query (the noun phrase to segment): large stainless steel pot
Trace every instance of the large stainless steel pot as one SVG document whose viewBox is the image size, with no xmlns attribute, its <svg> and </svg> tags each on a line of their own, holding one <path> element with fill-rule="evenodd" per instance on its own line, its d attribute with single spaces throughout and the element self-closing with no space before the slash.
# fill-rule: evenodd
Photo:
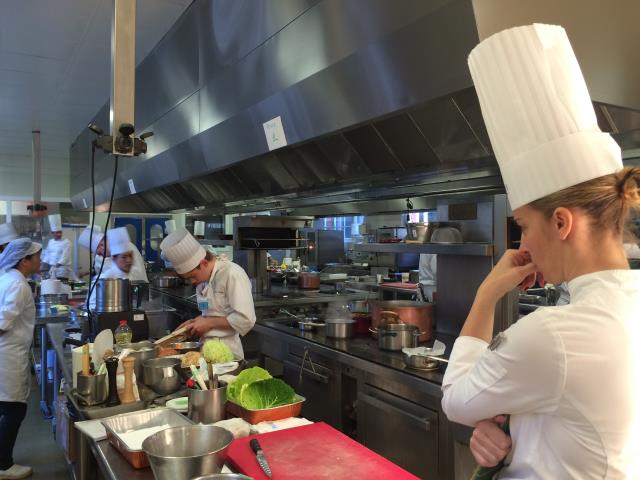
<svg viewBox="0 0 640 480">
<path fill-rule="evenodd" d="M 380 349 L 396 351 L 401 350 L 404 348 L 413 348 L 418 346 L 418 338 L 421 333 L 418 327 L 414 325 L 400 324 L 388 324 L 372 330 L 372 332 L 376 332 L 378 337 L 378 345 Z"/>
<path fill-rule="evenodd" d="M 386 311 L 392 311 L 398 314 L 400 323 L 417 326 L 421 334 L 418 341 L 428 341 L 432 339 L 433 319 L 433 311 L 434 305 L 431 303 L 406 300 L 394 300 L 392 301 L 371 301 L 372 309 L 372 327 L 377 328 L 383 324 L 381 312 Z"/>
<path fill-rule="evenodd" d="M 355 323 L 354 319 L 349 321 L 335 322 L 326 322 L 325 327 L 325 333 L 326 337 L 335 338 L 350 338 L 354 336 L 355 332 Z"/>
<path fill-rule="evenodd" d="M 111 278 L 105 278 L 99 279 L 95 287 L 96 291 L 96 312 L 119 312 L 132 310 L 132 291 L 129 279 Z"/>
<path fill-rule="evenodd" d="M 184 284 L 181 278 L 177 276 L 166 275 L 164 276 L 160 276 L 153 279 L 153 285 L 158 288 L 175 288 Z"/>
</svg>

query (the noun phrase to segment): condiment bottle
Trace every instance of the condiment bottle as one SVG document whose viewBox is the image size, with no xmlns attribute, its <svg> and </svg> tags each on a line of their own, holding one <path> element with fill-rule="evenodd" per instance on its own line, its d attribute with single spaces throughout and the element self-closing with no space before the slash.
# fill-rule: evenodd
<svg viewBox="0 0 640 480">
<path fill-rule="evenodd" d="M 131 343 L 132 339 L 132 330 L 128 325 L 127 320 L 120 320 L 119 325 L 116 329 L 114 333 L 114 337 L 117 344 L 120 345 L 127 344 Z"/>
<path fill-rule="evenodd" d="M 128 356 L 123 359 L 124 376 L 125 382 L 124 387 L 124 391 L 122 395 L 121 401 L 123 404 L 132 403 L 135 401 L 135 397 L 133 389 L 133 373 L 135 358 L 130 356 Z"/>
<path fill-rule="evenodd" d="M 112 357 L 105 360 L 105 362 L 108 374 L 109 390 L 109 396 L 107 402 L 107 406 L 116 406 L 121 403 L 118 395 L 117 388 L 117 383 L 116 379 L 118 363 L 118 357 Z"/>
</svg>

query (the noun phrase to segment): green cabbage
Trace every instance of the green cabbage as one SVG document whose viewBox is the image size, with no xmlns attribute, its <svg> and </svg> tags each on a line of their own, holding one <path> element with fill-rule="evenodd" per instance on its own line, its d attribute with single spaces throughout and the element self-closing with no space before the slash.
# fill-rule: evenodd
<svg viewBox="0 0 640 480">
<path fill-rule="evenodd" d="M 233 361 L 233 355 L 230 349 L 226 344 L 219 340 L 207 340 L 202 349 L 202 353 L 205 359 L 209 363 L 224 363 Z"/>
<path fill-rule="evenodd" d="M 241 406 L 247 409 L 254 410 L 271 408 L 289 404 L 293 402 L 295 398 L 295 392 L 290 386 L 280 379 L 274 378 L 262 380 L 248 384 L 241 392 Z"/>
<path fill-rule="evenodd" d="M 253 368 L 246 369 L 240 372 L 234 381 L 227 386 L 227 398 L 235 403 L 240 404 L 241 392 L 251 383 L 272 378 L 269 372 L 259 367 L 251 367 Z"/>
</svg>

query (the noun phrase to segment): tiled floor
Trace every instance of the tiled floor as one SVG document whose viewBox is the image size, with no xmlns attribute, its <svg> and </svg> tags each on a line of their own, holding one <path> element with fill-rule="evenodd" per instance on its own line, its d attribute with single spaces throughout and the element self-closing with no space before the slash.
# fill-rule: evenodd
<svg viewBox="0 0 640 480">
<path fill-rule="evenodd" d="M 31 395 L 29 399 L 26 417 L 21 426 L 14 451 L 14 462 L 33 467 L 34 475 L 29 478 L 40 480 L 68 480 L 70 476 L 66 466 L 63 452 L 55 442 L 50 421 L 43 418 L 39 406 L 39 389 L 34 377 L 32 377 Z"/>
</svg>

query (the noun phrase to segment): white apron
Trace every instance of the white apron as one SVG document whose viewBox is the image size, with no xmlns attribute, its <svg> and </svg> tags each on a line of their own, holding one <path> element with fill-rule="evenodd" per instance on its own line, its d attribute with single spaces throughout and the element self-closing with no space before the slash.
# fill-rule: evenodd
<svg viewBox="0 0 640 480">
<path fill-rule="evenodd" d="M 226 317 L 234 331 L 218 329 L 212 329 L 205 334 L 203 339 L 209 337 L 217 338 L 229 346 L 235 357 L 243 360 L 244 356 L 240 335 L 246 335 L 253 327 L 256 320 L 250 281 L 243 268 L 223 257 L 217 257 L 216 262 L 209 281 L 198 285 L 196 289 L 199 307 L 204 316 L 217 316 Z"/>
</svg>

